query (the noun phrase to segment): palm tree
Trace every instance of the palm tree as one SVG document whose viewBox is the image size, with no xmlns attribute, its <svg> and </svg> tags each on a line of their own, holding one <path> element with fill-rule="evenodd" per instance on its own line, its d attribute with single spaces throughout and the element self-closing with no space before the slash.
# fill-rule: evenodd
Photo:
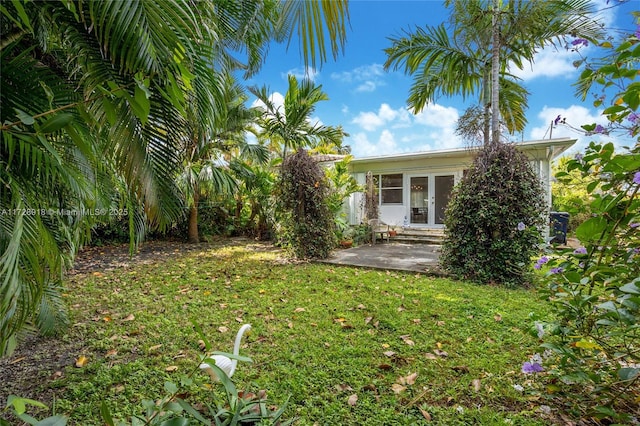
<svg viewBox="0 0 640 426">
<path fill-rule="evenodd" d="M 273 102 L 266 86 L 260 88 L 254 87 L 248 88 L 264 106 L 264 114 L 258 121 L 261 131 L 261 136 L 269 140 L 272 150 L 279 152 L 282 159 L 286 157 L 288 151 L 303 148 L 310 148 L 329 143 L 341 148 L 343 138 L 346 134 L 341 127 L 335 127 L 318 124 L 312 124 L 311 117 L 318 102 L 328 100 L 328 96 L 322 90 L 322 86 L 317 86 L 309 79 L 303 79 L 301 83 L 292 75 L 288 75 L 288 87 L 282 108 Z"/>
<path fill-rule="evenodd" d="M 214 67 L 218 79 L 240 66 L 249 75 L 257 70 L 264 59 L 268 40 L 284 38 L 296 28 L 309 25 L 305 59 L 317 57 L 313 36 L 323 37 L 325 25 L 329 29 L 334 55 L 343 43 L 347 1 L 302 7 L 292 0 L 186 2 L 178 0 L 132 1 L 77 0 L 72 2 L 19 0 L 2 4 L 0 30 L 1 87 L 0 94 L 0 204 L 5 214 L 0 214 L 0 356 L 15 348 L 17 334 L 28 322 L 50 331 L 51 319 L 59 316 L 51 304 L 65 268 L 72 260 L 88 222 L 87 213 L 99 205 L 109 181 L 115 178 L 123 180 L 130 204 L 139 206 L 151 226 L 164 227 L 182 213 L 182 205 L 175 179 L 184 160 L 183 145 L 189 122 L 197 120 L 207 129 L 215 128 L 215 118 L 225 107 L 220 84 L 203 79 Z M 189 102 L 197 99 L 196 119 L 188 119 Z M 233 55 L 239 52 L 248 59 L 243 62 Z"/>
<path fill-rule="evenodd" d="M 527 61 L 533 63 L 536 51 L 548 44 L 560 41 L 563 36 L 570 35 L 594 40 L 602 35 L 602 27 L 591 19 L 593 5 L 587 0 L 549 0 L 532 2 L 524 0 L 505 2 L 497 1 L 470 0 L 463 2 L 446 1 L 446 5 L 453 7 L 451 17 L 451 32 L 444 26 L 419 28 L 398 37 L 391 37 L 392 46 L 384 50 L 387 54 L 386 69 L 403 67 L 405 72 L 414 76 L 407 103 L 417 112 L 440 95 L 450 96 L 455 95 L 477 95 L 485 110 L 484 135 L 485 144 L 489 142 L 490 133 L 498 131 L 497 120 L 501 114 L 508 132 L 522 131 L 526 123 L 525 113 L 527 92 L 509 71 L 511 65 L 522 69 Z M 494 122 L 490 131 L 490 118 Z M 492 107 L 496 110 L 491 114 Z"/>
</svg>

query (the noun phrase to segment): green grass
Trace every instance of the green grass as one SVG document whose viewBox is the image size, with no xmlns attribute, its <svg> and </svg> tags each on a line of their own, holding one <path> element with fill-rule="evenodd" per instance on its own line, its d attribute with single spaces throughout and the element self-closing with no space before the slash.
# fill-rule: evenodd
<svg viewBox="0 0 640 426">
<path fill-rule="evenodd" d="M 62 377 L 43 386 L 56 387 L 56 413 L 70 415 L 70 424 L 101 424 L 99 411 L 102 400 L 108 404 L 114 417 L 124 418 L 142 412 L 141 399 L 157 399 L 164 395 L 163 384 L 166 379 L 178 383 L 181 377 L 192 372 L 199 362 L 198 336 L 190 321 L 197 321 L 216 350 L 231 351 L 235 334 L 241 323 L 248 322 L 254 327 L 244 340 L 241 354 L 252 357 L 254 364 L 240 363 L 234 379 L 239 388 L 266 389 L 271 402 L 278 405 L 291 396 L 285 418 L 299 417 L 298 425 L 416 424 L 425 421 L 420 408 L 431 415 L 431 424 L 548 424 L 537 415 L 537 405 L 512 387 L 532 379 L 520 373 L 520 365 L 535 351 L 538 343 L 529 331 L 533 324 L 530 315 L 547 316 L 547 308 L 533 292 L 475 285 L 416 274 L 389 272 L 311 263 L 286 263 L 278 254 L 259 245 L 230 244 L 202 246 L 202 250 L 166 257 L 151 263 L 71 277 L 65 297 L 72 310 L 72 326 L 62 340 L 82 343 L 76 356 L 85 355 L 90 361 L 82 368 L 69 367 Z M 197 371 L 187 399 L 193 403 L 210 398 L 209 377 Z M 393 391 L 392 385 L 412 373 L 417 373 L 416 381 L 399 394 Z M 346 402 L 353 393 L 359 397 L 353 407 Z M 170 365 L 179 367 L 174 373 L 165 371 Z M 222 326 L 229 328 L 225 333 L 217 329 Z"/>
</svg>

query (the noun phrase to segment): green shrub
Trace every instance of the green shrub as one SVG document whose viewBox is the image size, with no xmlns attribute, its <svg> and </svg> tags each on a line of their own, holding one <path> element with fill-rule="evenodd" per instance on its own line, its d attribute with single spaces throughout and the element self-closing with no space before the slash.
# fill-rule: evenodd
<svg viewBox="0 0 640 426">
<path fill-rule="evenodd" d="M 286 158 L 282 165 L 280 188 L 280 200 L 282 207 L 279 218 L 284 240 L 292 249 L 295 256 L 302 259 L 313 258 L 326 258 L 336 245 L 334 228 L 335 224 L 333 215 L 328 204 L 329 188 L 323 170 L 305 150 L 298 150 L 295 154 Z"/>
<path fill-rule="evenodd" d="M 539 337 L 543 338 L 545 380 L 541 384 L 543 391 L 561 399 L 567 413 L 600 424 L 636 424 L 640 412 L 638 396 L 640 392 L 640 120 L 640 86 L 637 80 L 637 65 L 640 60 L 640 38 L 637 32 L 614 47 L 609 41 L 601 44 L 611 52 L 599 62 L 587 64 L 577 84 L 584 100 L 598 86 L 607 96 L 597 96 L 594 106 L 601 107 L 604 99 L 611 99 L 611 105 L 602 110 L 609 123 L 605 126 L 592 123 L 581 127 L 589 134 L 609 134 L 624 132 L 636 140 L 633 148 L 616 148 L 613 143 L 600 144 L 592 141 L 585 152 L 566 162 L 566 168 L 557 174 L 558 179 L 570 179 L 576 174 L 586 182 L 585 190 L 592 215 L 574 231 L 582 246 L 574 250 L 566 250 L 543 257 L 536 263 L 540 269 L 544 263 L 546 288 L 545 295 L 554 308 L 554 320 L 546 324 L 538 323 Z M 612 87 L 620 91 L 613 96 L 609 92 Z"/>
<path fill-rule="evenodd" d="M 453 275 L 480 283 L 500 283 L 508 285 L 523 285 L 527 283 L 527 275 L 530 270 L 530 259 L 537 252 L 540 239 L 539 229 L 544 223 L 543 214 L 546 208 L 540 181 L 528 163 L 527 158 L 515 146 L 500 143 L 486 146 L 481 149 L 469 171 L 454 189 L 446 213 L 446 233 L 441 256 L 442 265 Z"/>
</svg>

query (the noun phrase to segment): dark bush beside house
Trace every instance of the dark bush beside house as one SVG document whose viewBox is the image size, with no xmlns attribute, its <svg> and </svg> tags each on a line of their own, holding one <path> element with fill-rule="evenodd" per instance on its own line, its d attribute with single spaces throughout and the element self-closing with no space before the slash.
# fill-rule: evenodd
<svg viewBox="0 0 640 426">
<path fill-rule="evenodd" d="M 323 259 L 328 257 L 332 249 L 336 247 L 335 226 L 334 217 L 328 204 L 329 187 L 322 169 L 305 150 L 300 149 L 294 154 L 286 158 L 282 165 L 279 198 L 282 208 L 279 214 L 280 225 L 284 232 L 283 239 L 291 248 L 295 256 L 302 259 L 315 258 Z"/>
<path fill-rule="evenodd" d="M 480 150 L 467 174 L 454 189 L 447 209 L 445 222 L 446 230 L 441 259 L 442 266 L 455 276 L 483 284 L 498 283 L 513 286 L 527 285 L 532 256 L 538 251 L 541 240 L 540 228 L 546 224 L 544 214 L 547 209 L 540 180 L 529 165 L 526 157 L 514 145 L 499 143 L 486 145 Z"/>
</svg>

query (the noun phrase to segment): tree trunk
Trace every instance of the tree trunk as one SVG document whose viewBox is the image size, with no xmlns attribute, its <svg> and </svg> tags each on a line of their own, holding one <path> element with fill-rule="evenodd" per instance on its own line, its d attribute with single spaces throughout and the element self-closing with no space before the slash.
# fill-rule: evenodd
<svg viewBox="0 0 640 426">
<path fill-rule="evenodd" d="M 492 112 L 491 121 L 491 127 L 492 135 L 491 142 L 495 144 L 500 141 L 500 134 L 499 119 L 500 115 L 499 104 L 499 77 L 500 55 L 500 42 L 499 9 L 498 0 L 493 0 L 492 23 L 492 57 L 491 82 L 492 86 L 491 101 Z"/>
<path fill-rule="evenodd" d="M 488 63 L 484 65 L 483 78 L 483 89 L 484 109 L 483 132 L 483 141 L 485 146 L 489 145 L 491 137 L 491 68 Z"/>
<path fill-rule="evenodd" d="M 194 196 L 193 203 L 189 210 L 188 229 L 188 243 L 199 243 L 198 220 L 198 212 L 199 196 L 196 190 Z"/>
</svg>

